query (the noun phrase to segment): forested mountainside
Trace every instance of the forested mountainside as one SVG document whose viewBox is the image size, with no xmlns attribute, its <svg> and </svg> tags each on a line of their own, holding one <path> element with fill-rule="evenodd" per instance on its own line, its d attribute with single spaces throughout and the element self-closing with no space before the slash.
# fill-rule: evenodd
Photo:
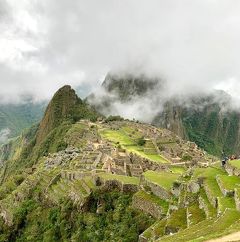
<svg viewBox="0 0 240 242">
<path fill-rule="evenodd" d="M 43 115 L 44 110 L 46 105 L 45 103 L 37 104 L 31 102 L 27 102 L 23 104 L 14 104 L 16 105 L 10 104 L 1 104 L 0 107 L 0 144 L 6 142 L 8 138 L 12 138 L 17 136 L 20 135 L 23 130 L 23 129 L 31 127 L 33 124 L 39 122 Z"/>
<path fill-rule="evenodd" d="M 216 157 L 209 155 L 194 143 L 184 140 L 169 130 L 138 122 L 126 120 L 118 116 L 112 116 L 105 118 L 78 97 L 70 86 L 64 86 L 54 96 L 47 108 L 40 124 L 33 127 L 14 140 L 2 147 L 0 174 L 0 241 L 100 241 L 122 241 L 131 242 L 138 241 L 142 242 L 153 241 L 205 241 L 212 238 L 217 238 L 236 231 L 240 230 L 239 193 L 239 161 L 230 161 L 223 170 Z"/>
<path fill-rule="evenodd" d="M 155 80 L 149 79 L 143 76 L 123 75 L 123 76 L 108 74 L 103 84 L 104 94 L 100 100 L 94 100 L 94 93 L 89 98 L 91 103 L 95 104 L 98 109 L 106 113 L 113 111 L 117 115 L 114 104 L 119 102 L 133 105 L 136 100 L 138 103 L 141 98 L 148 97 L 159 101 L 159 105 L 155 102 L 149 102 L 148 109 L 153 110 L 156 114 L 152 121 L 154 125 L 172 130 L 174 132 L 183 138 L 195 142 L 209 153 L 220 156 L 222 151 L 229 155 L 234 154 L 238 154 L 240 149 L 240 113 L 230 109 L 230 103 L 231 97 L 222 91 L 217 91 L 211 94 L 190 98 L 187 102 L 178 102 L 175 98 L 161 100 L 162 96 L 166 97 L 163 81 L 158 82 Z M 146 110 L 142 110 L 144 118 Z"/>
</svg>

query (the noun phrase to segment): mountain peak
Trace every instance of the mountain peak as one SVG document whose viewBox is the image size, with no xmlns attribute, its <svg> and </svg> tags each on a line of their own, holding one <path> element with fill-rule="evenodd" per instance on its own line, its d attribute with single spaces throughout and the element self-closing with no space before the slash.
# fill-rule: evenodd
<svg viewBox="0 0 240 242">
<path fill-rule="evenodd" d="M 102 85 L 105 90 L 110 93 L 113 92 L 118 96 L 121 101 L 128 101 L 134 97 L 137 97 L 142 96 L 156 88 L 160 83 L 161 85 L 161 80 L 160 80 L 156 78 L 152 78 L 148 77 L 143 74 L 133 75 L 135 74 L 129 74 L 125 73 L 121 74 L 108 73 Z"/>
<path fill-rule="evenodd" d="M 48 105 L 43 118 L 40 124 L 37 135 L 37 143 L 41 142 L 51 130 L 58 126 L 63 120 L 71 118 L 73 114 L 74 108 L 75 108 L 77 104 L 82 103 L 81 99 L 77 96 L 75 92 L 71 87 L 70 85 L 66 85 L 62 87 L 61 87 L 54 95 L 52 99 Z"/>
</svg>

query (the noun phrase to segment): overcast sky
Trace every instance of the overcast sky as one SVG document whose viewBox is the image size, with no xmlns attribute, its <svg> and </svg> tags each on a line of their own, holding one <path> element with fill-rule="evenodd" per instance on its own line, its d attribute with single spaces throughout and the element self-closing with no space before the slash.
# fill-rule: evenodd
<svg viewBox="0 0 240 242">
<path fill-rule="evenodd" d="M 70 83 L 73 87 L 82 86 L 82 95 L 100 84 L 108 70 L 121 71 L 142 72 L 163 78 L 168 81 L 169 92 L 186 94 L 216 88 L 224 89 L 233 95 L 238 97 L 240 90 L 240 0 L 71 0 L 0 0 L 0 103 L 8 101 L 17 102 L 26 96 L 33 97 L 36 101 L 51 97 L 58 87 Z"/>
</svg>

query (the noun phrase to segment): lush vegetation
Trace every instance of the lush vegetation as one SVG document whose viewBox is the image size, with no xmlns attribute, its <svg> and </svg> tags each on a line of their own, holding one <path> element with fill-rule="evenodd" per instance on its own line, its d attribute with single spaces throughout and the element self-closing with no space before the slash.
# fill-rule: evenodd
<svg viewBox="0 0 240 242">
<path fill-rule="evenodd" d="M 238 152 L 239 147 L 238 142 L 237 136 L 239 128 L 239 118 L 237 113 L 222 113 L 220 106 L 215 104 L 205 106 L 203 110 L 186 110 L 183 113 L 183 123 L 185 127 L 187 134 L 188 138 L 196 143 L 202 148 L 211 154 L 220 156 L 223 150 L 226 154 L 230 155 L 235 152 Z"/>
<path fill-rule="evenodd" d="M 106 123 L 114 121 L 120 121 L 125 120 L 120 116 L 115 116 L 109 115 L 111 116 L 108 116 L 105 120 Z"/>
<path fill-rule="evenodd" d="M 24 129 L 28 128 L 34 124 L 34 123 L 39 122 L 42 117 L 45 106 L 45 103 L 39 104 L 34 104 L 30 102 L 28 102 L 28 103 L 16 105 L 1 105 L 0 108 L 0 131 L 4 129 L 9 129 L 10 131 L 9 138 L 15 137 L 21 134 L 21 133 Z M 1 144 L 1 139 L 0 142 Z"/>
<path fill-rule="evenodd" d="M 88 209 L 84 212 L 78 211 L 71 201 L 63 200 L 59 206 L 47 207 L 37 201 L 30 199 L 22 203 L 21 207 L 18 208 L 15 214 L 14 220 L 14 227 L 8 228 L 1 219 L 0 223 L 0 241 L 43 241 L 47 242 L 62 241 L 81 241 L 85 242 L 98 241 L 120 241 L 131 242 L 138 241 L 138 235 L 142 232 L 154 222 L 154 219 L 146 215 L 131 208 L 131 195 L 125 195 L 118 192 L 113 192 L 109 193 L 93 193 Z M 102 201 L 104 208 L 100 213 L 96 213 L 97 208 L 97 204 L 100 199 Z"/>
</svg>

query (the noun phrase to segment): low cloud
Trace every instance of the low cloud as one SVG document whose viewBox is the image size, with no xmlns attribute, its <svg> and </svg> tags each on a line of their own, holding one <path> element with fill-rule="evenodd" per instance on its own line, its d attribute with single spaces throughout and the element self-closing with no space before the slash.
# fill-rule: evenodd
<svg viewBox="0 0 240 242">
<path fill-rule="evenodd" d="M 0 130 L 0 144 L 3 143 L 5 143 L 8 139 L 11 132 L 9 128 L 4 129 Z"/>
<path fill-rule="evenodd" d="M 0 60 L 0 102 L 20 102 L 25 95 L 31 96 L 36 101 L 50 98 L 59 86 L 70 84 L 75 88 L 80 87 L 83 94 L 101 84 L 101 79 L 108 71 L 119 72 L 143 73 L 149 76 L 156 76 L 167 81 L 166 90 L 167 97 L 182 96 L 192 96 L 218 88 L 225 90 L 237 100 L 239 95 L 236 91 L 240 81 L 240 60 L 239 56 L 240 28 L 240 2 L 233 0 L 228 1 L 222 0 L 184 0 L 180 1 L 174 0 L 131 0 L 127 1 L 109 0 L 82 0 L 71 2 L 64 0 L 39 1 L 31 0 L 16 1 L 12 0 L 0 0 L 0 16 L 1 20 L 0 29 L 1 33 L 0 40 L 1 53 Z M 137 105 L 136 109 L 142 109 L 141 105 Z M 229 87 L 230 80 L 236 80 L 231 82 L 233 86 Z M 132 113 L 131 108 L 125 113 Z M 121 109 L 121 104 L 116 108 Z"/>
</svg>

